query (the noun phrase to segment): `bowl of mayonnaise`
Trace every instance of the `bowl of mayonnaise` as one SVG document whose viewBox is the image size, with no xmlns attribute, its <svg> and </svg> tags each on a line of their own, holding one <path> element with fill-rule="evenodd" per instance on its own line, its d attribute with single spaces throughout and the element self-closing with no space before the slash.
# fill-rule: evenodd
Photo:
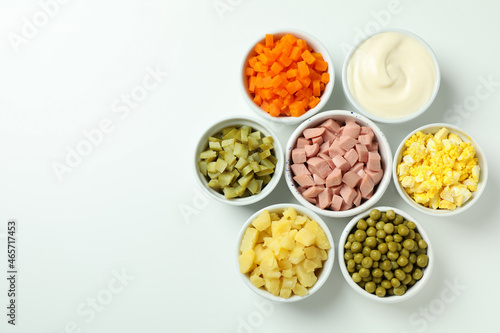
<svg viewBox="0 0 500 333">
<path fill-rule="evenodd" d="M 344 91 L 348 100 L 355 109 L 367 117 L 377 122 L 392 123 L 400 123 L 416 118 L 428 109 L 436 97 L 440 84 L 440 72 L 436 56 L 428 44 L 418 36 L 408 31 L 397 29 L 392 29 L 379 32 L 364 39 L 349 52 L 343 65 L 342 80 Z"/>
</svg>

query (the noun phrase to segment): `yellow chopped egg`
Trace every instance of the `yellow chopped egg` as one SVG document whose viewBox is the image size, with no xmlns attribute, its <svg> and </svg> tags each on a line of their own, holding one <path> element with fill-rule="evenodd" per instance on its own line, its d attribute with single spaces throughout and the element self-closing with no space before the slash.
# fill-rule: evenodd
<svg viewBox="0 0 500 333">
<path fill-rule="evenodd" d="M 480 173 L 480 169 L 475 150 L 469 142 L 464 142 L 457 134 L 451 133 L 444 126 L 435 134 L 418 132 L 408 139 L 404 144 L 406 148 L 403 153 L 402 160 L 397 167 L 398 180 L 410 196 L 418 203 L 426 207 L 452 210 L 463 205 L 472 196 L 472 192 L 476 191 Z"/>
</svg>

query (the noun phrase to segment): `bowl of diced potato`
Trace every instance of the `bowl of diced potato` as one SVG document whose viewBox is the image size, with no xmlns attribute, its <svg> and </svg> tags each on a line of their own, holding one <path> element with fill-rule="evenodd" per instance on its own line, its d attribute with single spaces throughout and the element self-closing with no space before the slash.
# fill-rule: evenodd
<svg viewBox="0 0 500 333">
<path fill-rule="evenodd" d="M 239 206 L 252 204 L 266 197 L 277 185 L 284 169 L 284 152 L 277 136 L 268 126 L 251 117 L 243 116 L 234 116 L 221 119 L 209 127 L 201 136 L 195 151 L 194 161 L 195 177 L 198 183 L 208 196 L 223 203 Z"/>
<path fill-rule="evenodd" d="M 262 297 L 279 302 L 294 302 L 307 298 L 316 292 L 324 285 L 330 274 L 334 263 L 335 251 L 334 242 L 328 227 L 318 214 L 300 205 L 287 203 L 268 206 L 254 213 L 243 226 L 238 236 L 236 261 L 240 276 L 248 287 Z"/>
</svg>

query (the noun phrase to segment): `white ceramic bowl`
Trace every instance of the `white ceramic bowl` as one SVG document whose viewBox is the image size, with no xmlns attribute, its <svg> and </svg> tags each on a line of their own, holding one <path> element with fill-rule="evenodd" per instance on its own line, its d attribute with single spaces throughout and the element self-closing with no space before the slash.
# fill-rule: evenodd
<svg viewBox="0 0 500 333">
<path fill-rule="evenodd" d="M 416 224 L 417 230 L 426 242 L 428 246 L 427 248 L 428 264 L 425 268 L 422 268 L 423 277 L 412 286 L 409 287 L 404 295 L 400 296 L 389 296 L 387 293 L 385 297 L 380 297 L 374 294 L 370 294 L 363 288 L 353 281 L 347 269 L 344 257 L 344 246 L 349 235 L 360 219 L 365 219 L 369 217 L 369 211 L 364 212 L 352 218 L 352 219 L 347 225 L 341 235 L 338 247 L 338 259 L 342 274 L 350 286 L 359 294 L 367 298 L 380 303 L 396 303 L 404 301 L 416 295 L 426 285 L 430 278 L 434 265 L 434 254 L 432 245 L 430 239 L 421 225 L 410 215 L 394 207 L 380 206 L 372 209 L 377 209 L 382 212 L 385 212 L 392 209 L 397 215 L 404 216 L 405 220 L 412 221 Z"/>
<path fill-rule="evenodd" d="M 346 57 L 342 70 L 342 82 L 345 95 L 351 105 L 358 111 L 367 117 L 377 122 L 390 123 L 399 123 L 408 121 L 416 118 L 426 111 L 433 102 L 439 90 L 441 77 L 440 70 L 435 54 L 431 48 L 423 39 L 411 32 L 399 29 L 386 29 L 366 37 L 353 47 Z M 436 78 L 434 88 L 432 94 L 426 103 L 417 110 L 409 115 L 395 118 L 386 118 L 375 114 L 367 110 L 359 104 L 351 92 L 349 87 L 347 73 L 350 60 L 357 48 L 367 40 L 374 36 L 387 32 L 395 32 L 404 34 L 417 40 L 426 48 L 434 62 L 436 73 Z"/>
<path fill-rule="evenodd" d="M 330 77 L 330 81 L 326 84 L 325 89 L 320 97 L 320 101 L 317 106 L 307 111 L 304 115 L 297 117 L 288 117 L 282 116 L 278 117 L 274 117 L 260 108 L 253 100 L 248 89 L 248 80 L 245 74 L 245 70 L 248 66 L 248 60 L 257 54 L 254 48 L 259 42 L 265 42 L 265 34 L 262 34 L 249 48 L 246 52 L 243 58 L 240 69 L 240 88 L 244 99 L 252 110 L 259 116 L 267 120 L 284 124 L 289 125 L 297 124 L 312 116 L 322 109 L 329 99 L 333 90 L 335 79 L 333 63 L 327 50 L 320 41 L 310 34 L 306 32 L 294 29 L 283 29 L 281 30 L 268 32 L 269 34 L 273 34 L 276 39 L 280 38 L 287 34 L 291 34 L 298 38 L 306 41 L 307 45 L 311 46 L 315 52 L 321 53 L 324 59 L 328 64 L 327 72 Z"/>
<path fill-rule="evenodd" d="M 434 216 L 452 216 L 460 213 L 468 209 L 477 202 L 484 190 L 487 183 L 488 173 L 488 168 L 486 159 L 483 151 L 477 142 L 461 129 L 453 125 L 442 123 L 436 123 L 432 124 L 428 124 L 414 130 L 404 138 L 398 147 L 394 159 L 394 164 L 392 170 L 393 178 L 397 191 L 408 204 L 417 210 L 426 214 Z M 449 132 L 452 133 L 457 134 L 463 141 L 470 142 L 476 152 L 476 156 L 478 159 L 478 164 L 480 168 L 480 175 L 477 187 L 477 191 L 472 192 L 472 197 L 461 206 L 453 210 L 437 209 L 436 210 L 424 206 L 414 201 L 406 192 L 401 184 L 398 180 L 397 171 L 397 165 L 401 162 L 403 153 L 405 149 L 404 143 L 412 136 L 421 130 L 424 134 L 431 133 L 436 134 L 442 127 L 448 128 Z"/>
<path fill-rule="evenodd" d="M 235 253 L 236 270 L 246 285 L 257 294 L 272 301 L 287 303 L 299 301 L 311 296 L 319 290 L 324 284 L 330 275 L 335 259 L 335 247 L 332 235 L 328 227 L 322 219 L 316 214 L 310 210 L 300 205 L 288 203 L 284 203 L 282 204 L 277 204 L 266 207 L 253 214 L 245 223 L 241 229 L 237 239 Z M 262 211 L 266 209 L 271 213 L 275 212 L 280 213 L 292 206 L 298 213 L 306 216 L 311 219 L 316 221 L 325 233 L 330 243 L 331 247 L 327 252 L 328 256 L 327 260 L 323 262 L 323 266 L 317 275 L 317 282 L 310 288 L 308 288 L 309 293 L 304 296 L 293 295 L 287 299 L 274 295 L 263 288 L 256 288 L 251 282 L 248 274 L 244 274 L 240 273 L 239 268 L 238 256 L 240 255 L 240 246 L 244 233 L 251 223 Z"/>
<path fill-rule="evenodd" d="M 375 204 L 384 194 L 391 180 L 392 152 L 386 136 L 376 124 L 362 115 L 351 111 L 337 110 L 325 111 L 304 121 L 291 135 L 286 146 L 285 155 L 285 177 L 287 185 L 294 196 L 301 204 L 319 214 L 330 217 L 339 218 L 353 216 L 366 210 Z M 317 126 L 328 119 L 332 119 L 340 121 L 344 121 L 347 119 L 354 119 L 359 125 L 371 127 L 379 144 L 379 152 L 381 156 L 381 162 L 384 173 L 383 177 L 377 186 L 373 196 L 357 207 L 344 211 L 335 211 L 328 209 L 322 209 L 306 200 L 297 189 L 297 185 L 293 178 L 293 174 L 290 167 L 293 163 L 291 157 L 291 151 L 295 146 L 297 139 L 301 136 L 304 129 Z"/>
<path fill-rule="evenodd" d="M 233 117 L 223 118 L 207 128 L 207 129 L 200 137 L 194 153 L 194 160 L 193 162 L 195 177 L 198 183 L 205 193 L 217 201 L 237 206 L 249 205 L 257 202 L 263 199 L 272 192 L 280 180 L 284 167 L 284 155 L 282 147 L 278 137 L 268 126 L 251 117 L 243 116 L 231 116 Z M 246 197 L 240 198 L 226 199 L 224 195 L 214 190 L 208 186 L 208 182 L 205 176 L 199 171 L 198 164 L 200 157 L 200 153 L 207 149 L 208 143 L 208 137 L 220 132 L 223 128 L 237 125 L 247 125 L 252 127 L 252 129 L 260 130 L 264 136 L 272 136 L 274 140 L 274 151 L 275 155 L 278 160 L 276 167 L 271 180 L 267 185 L 263 187 L 260 193 Z"/>
</svg>

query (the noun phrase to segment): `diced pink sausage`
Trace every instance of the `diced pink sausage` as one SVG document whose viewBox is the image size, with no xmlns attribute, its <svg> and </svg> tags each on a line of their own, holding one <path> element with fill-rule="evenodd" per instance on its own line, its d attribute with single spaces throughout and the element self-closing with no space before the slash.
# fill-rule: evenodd
<svg viewBox="0 0 500 333">
<path fill-rule="evenodd" d="M 361 126 L 360 133 L 360 135 L 369 134 L 373 135 L 373 131 L 372 128 L 371 128 L 367 126 Z"/>
<path fill-rule="evenodd" d="M 305 149 L 303 148 L 296 148 L 292 150 L 292 159 L 293 163 L 302 163 L 306 162 L 307 158 L 306 156 Z"/>
<path fill-rule="evenodd" d="M 308 128 L 303 131 L 303 136 L 307 139 L 308 139 L 320 136 L 324 133 L 326 129 L 324 128 Z"/>
<path fill-rule="evenodd" d="M 296 149 L 297 148 L 304 148 L 304 146 L 309 145 L 311 144 L 311 140 L 301 137 L 297 139 Z"/>
<path fill-rule="evenodd" d="M 306 167 L 305 164 L 301 163 L 295 163 L 297 164 L 292 164 L 290 167 L 292 171 L 295 176 L 308 175 L 310 175 L 310 173 Z"/>
<path fill-rule="evenodd" d="M 318 144 L 314 144 L 312 145 L 308 145 L 304 146 L 306 157 L 312 157 L 317 155 L 319 151 L 319 146 Z"/>
<path fill-rule="evenodd" d="M 356 187 L 361 180 L 361 178 L 356 172 L 352 171 L 349 171 L 345 173 L 342 178 L 342 182 L 348 185 L 349 187 L 354 188 Z"/>
<path fill-rule="evenodd" d="M 355 172 L 359 172 L 358 171 L 363 169 L 364 167 L 364 163 L 359 162 L 355 164 L 350 170 Z"/>
<path fill-rule="evenodd" d="M 328 153 L 330 147 L 330 143 L 328 142 L 323 142 L 320 146 L 319 153 Z"/>
<path fill-rule="evenodd" d="M 341 211 L 345 211 L 351 209 L 353 205 L 352 206 L 352 202 L 351 204 L 347 204 L 346 202 L 343 202 L 341 207 L 340 209 Z"/>
<path fill-rule="evenodd" d="M 368 174 L 372 179 L 375 184 L 378 184 L 381 180 L 383 177 L 384 172 L 383 171 L 382 169 L 378 171 L 374 171 L 367 168 L 364 169 L 364 170 L 366 174 Z"/>
<path fill-rule="evenodd" d="M 371 146 L 373 136 L 367 134 L 365 135 L 359 135 L 358 139 L 359 143 L 360 143 L 368 147 L 370 144 Z"/>
<path fill-rule="evenodd" d="M 359 159 L 358 157 L 359 162 L 361 162 L 366 163 L 368 160 L 368 150 L 366 146 L 362 144 L 356 144 L 356 152 L 358 153 Z"/>
<path fill-rule="evenodd" d="M 349 151 L 344 154 L 344 157 L 351 167 L 355 165 L 358 161 L 359 156 L 354 148 L 351 148 Z"/>
<path fill-rule="evenodd" d="M 337 168 L 336 168 L 327 176 L 326 181 L 326 186 L 329 187 L 337 186 L 341 184 L 342 182 L 342 173 L 341 169 Z"/>
<path fill-rule="evenodd" d="M 365 199 L 370 199 L 373 195 L 373 191 L 370 192 L 370 193 L 366 195 L 362 195 L 362 198 Z"/>
<path fill-rule="evenodd" d="M 332 158 L 337 155 L 342 156 L 344 155 L 346 151 L 340 146 L 339 141 L 340 140 L 335 140 L 330 146 L 329 150 L 329 154 Z"/>
<path fill-rule="evenodd" d="M 317 204 L 317 202 L 316 198 L 304 197 L 304 199 L 305 199 L 312 204 L 315 205 Z"/>
<path fill-rule="evenodd" d="M 359 135 L 360 131 L 360 125 L 359 125 L 355 122 L 350 122 L 346 124 L 343 131 L 343 135 L 353 137 L 351 138 L 357 139 Z"/>
<path fill-rule="evenodd" d="M 373 152 L 378 152 L 379 144 L 379 143 L 375 141 L 373 142 L 368 146 L 367 147 L 368 151 Z"/>
<path fill-rule="evenodd" d="M 320 137 L 316 137 L 311 139 L 313 145 L 314 144 L 322 145 L 322 144 L 324 141 L 322 136 L 318 136 Z"/>
<path fill-rule="evenodd" d="M 318 194 L 317 200 L 317 204 L 321 209 L 325 209 L 327 206 L 331 205 L 331 201 L 332 199 L 330 191 L 328 189 L 324 189 L 321 193 Z"/>
<path fill-rule="evenodd" d="M 331 142 L 337 138 L 337 137 L 334 133 L 329 131 L 330 130 L 325 130 L 321 137 L 323 138 L 324 142 Z"/>
<path fill-rule="evenodd" d="M 344 202 L 341 196 L 337 195 L 333 195 L 332 200 L 331 206 L 330 206 L 332 210 L 336 211 L 340 211 L 341 207 Z"/>
<path fill-rule="evenodd" d="M 315 185 L 314 181 L 311 175 L 299 175 L 301 176 L 297 176 L 293 177 L 294 181 L 298 183 L 301 186 L 311 186 Z"/>
<path fill-rule="evenodd" d="M 303 196 L 309 198 L 314 198 L 318 196 L 318 194 L 319 194 L 325 190 L 325 188 L 324 187 L 316 186 L 311 186 L 302 193 Z"/>
<path fill-rule="evenodd" d="M 378 152 L 369 152 L 368 155 L 368 160 L 366 165 L 368 169 L 373 171 L 377 171 L 381 170 L 381 165 L 380 160 L 381 160 L 380 156 Z"/>
<path fill-rule="evenodd" d="M 331 187 L 328 187 L 330 190 L 332 194 L 332 196 L 335 195 L 340 195 L 340 192 L 342 188 L 345 185 L 343 184 L 340 185 Z"/>
<path fill-rule="evenodd" d="M 312 168 L 315 172 L 312 172 L 318 174 L 321 178 L 326 178 L 331 171 L 331 169 L 327 162 L 323 159 L 319 157 L 312 157 L 307 160 L 307 162 L 308 166 Z"/>
<path fill-rule="evenodd" d="M 325 160 L 333 171 L 334 167 L 335 169 L 335 165 L 334 165 L 332 160 L 330 156 L 328 154 L 324 153 L 320 153 L 316 156 L 318 156 Z"/>
<path fill-rule="evenodd" d="M 341 127 L 339 123 L 332 119 L 328 119 L 323 123 L 319 126 L 325 128 L 332 132 L 337 133 L 338 133 Z"/>
<path fill-rule="evenodd" d="M 338 155 L 337 155 L 332 158 L 332 160 L 333 162 L 337 168 L 341 169 L 342 172 L 346 172 L 350 169 L 350 165 L 349 164 L 342 156 Z"/>
<path fill-rule="evenodd" d="M 361 168 L 358 172 L 357 170 L 357 174 L 362 178 L 364 178 L 365 174 L 366 175 L 365 171 Z"/>
<path fill-rule="evenodd" d="M 351 205 L 353 201 L 357 194 L 357 191 L 352 188 L 346 184 L 344 184 L 340 191 L 340 195 L 341 195 L 343 199 L 346 204 Z"/>
<path fill-rule="evenodd" d="M 316 185 L 324 185 L 326 184 L 326 180 L 318 175 L 317 174 L 313 174 L 313 179 Z"/>
<path fill-rule="evenodd" d="M 371 192 L 372 192 L 374 187 L 374 183 L 371 177 L 367 174 L 366 173 L 361 182 L 360 187 L 361 194 L 365 197 Z"/>
<path fill-rule="evenodd" d="M 361 204 L 362 196 L 362 195 L 359 189 L 357 191 L 357 196 L 354 198 L 353 203 L 355 206 L 359 206 Z"/>
<path fill-rule="evenodd" d="M 357 143 L 359 142 L 355 139 L 351 137 L 346 135 L 343 135 L 338 139 L 340 147 L 346 151 L 350 150 L 351 148 L 355 146 L 356 142 Z"/>
</svg>

